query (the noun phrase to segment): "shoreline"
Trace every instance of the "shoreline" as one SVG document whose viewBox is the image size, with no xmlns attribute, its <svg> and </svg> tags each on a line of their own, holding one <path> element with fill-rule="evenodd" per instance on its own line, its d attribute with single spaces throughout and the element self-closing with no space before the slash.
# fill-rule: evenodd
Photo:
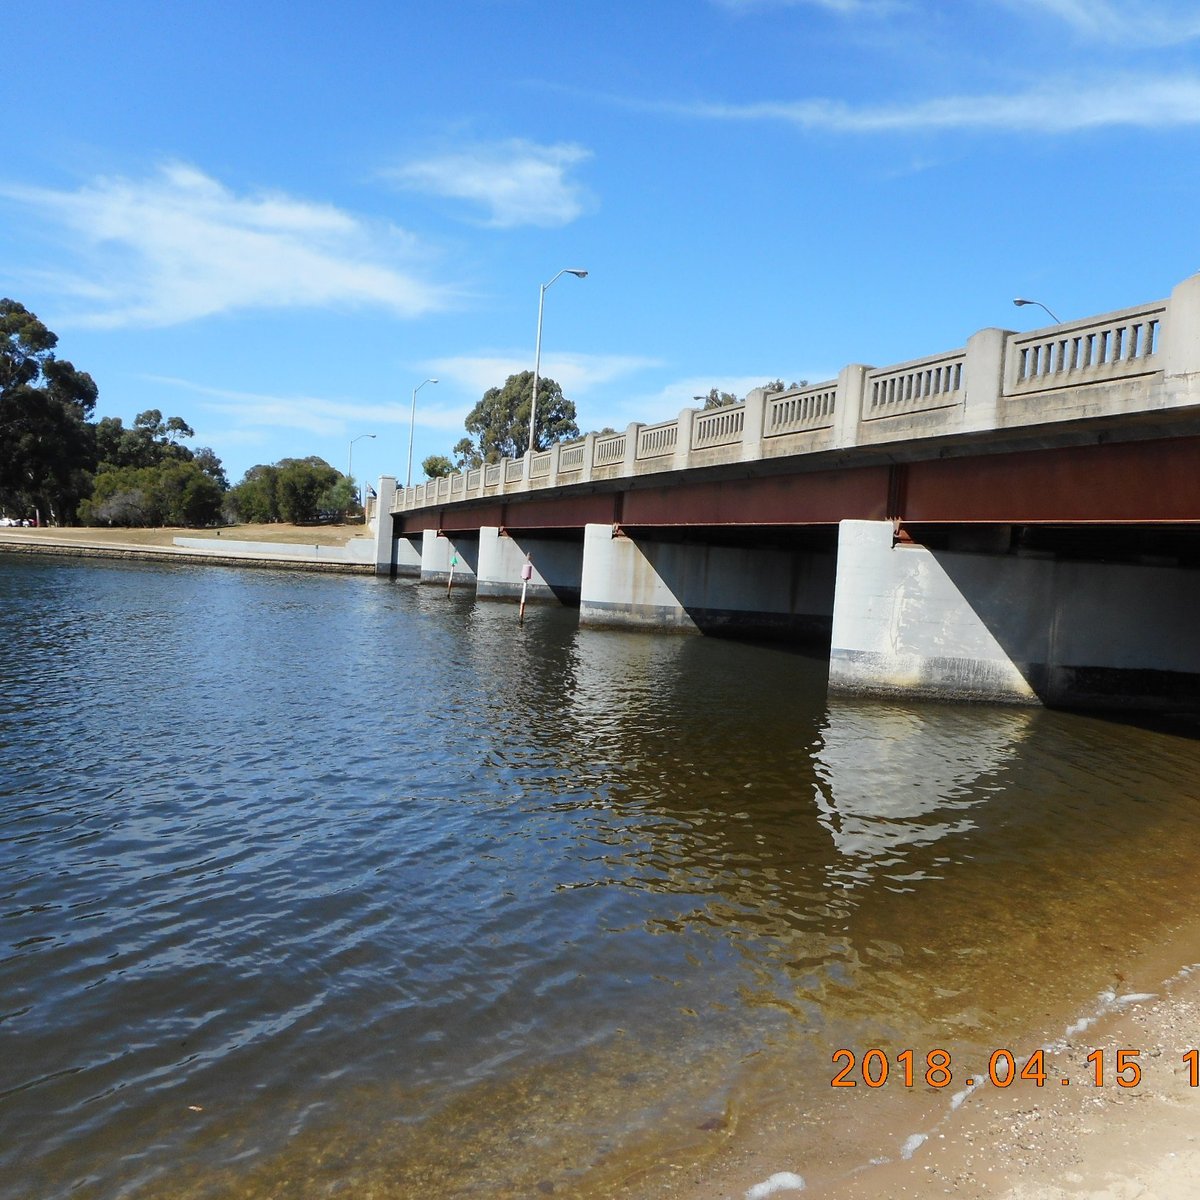
<svg viewBox="0 0 1200 1200">
<path fill-rule="evenodd" d="M 919 1086 L 902 1097 L 889 1084 L 874 1092 L 861 1086 L 845 1094 L 847 1123 L 833 1134 L 806 1124 L 801 1097 L 783 1113 L 749 1111 L 725 1144 L 643 1191 L 628 1185 L 619 1194 L 651 1200 L 761 1200 L 799 1196 L 846 1200 L 943 1195 L 982 1200 L 1186 1200 L 1200 1193 L 1200 1086 L 1200 1057 L 1184 1058 L 1200 1048 L 1200 963 L 1160 969 L 1160 983 L 1143 993 L 1130 984 L 1096 1001 L 1103 1011 L 1079 1018 L 1056 1035 L 1013 1038 L 1010 1045 L 1019 1072 L 1034 1051 L 1044 1048 L 1045 1084 L 1018 1078 L 1007 1088 L 984 1083 L 966 1090 L 959 1081 L 941 1091 Z M 895 1146 L 891 1153 L 861 1154 L 858 1167 L 836 1166 L 820 1154 L 815 1141 L 849 1151 L 867 1129 L 876 1147 Z M 1139 1051 L 1129 1059 L 1141 1073 L 1135 1087 L 1117 1084 L 1117 1054 L 1121 1051 Z M 1097 1051 L 1102 1052 L 1103 1084 L 1096 1087 Z M 1193 935 L 1185 943 L 1194 955 L 1198 944 Z"/>
<path fill-rule="evenodd" d="M 346 532 L 346 527 L 234 526 L 228 530 L 234 540 L 263 543 L 263 554 L 228 551 L 209 553 L 202 549 L 174 545 L 170 538 L 187 536 L 190 540 L 213 540 L 215 551 L 221 532 L 178 529 L 124 530 L 119 534 L 87 528 L 0 529 L 0 553 L 55 556 L 250 568 L 270 568 L 324 573 L 375 574 L 372 563 L 341 561 L 319 557 L 322 546 L 331 551 L 362 535 Z M 311 546 L 312 554 L 303 552 Z"/>
</svg>

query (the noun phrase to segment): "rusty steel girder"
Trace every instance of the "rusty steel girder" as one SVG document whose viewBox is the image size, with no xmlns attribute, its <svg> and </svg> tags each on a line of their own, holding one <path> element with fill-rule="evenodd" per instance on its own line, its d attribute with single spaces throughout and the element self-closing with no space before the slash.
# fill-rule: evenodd
<svg viewBox="0 0 1200 1200">
<path fill-rule="evenodd" d="M 890 514 L 911 523 L 974 523 L 1049 524 L 1088 523 L 1099 524 L 1200 522 L 1200 438 L 1173 438 L 911 462 L 904 467 L 902 512 Z"/>
<path fill-rule="evenodd" d="M 820 471 L 783 472 L 775 462 L 773 473 L 708 477 L 691 483 L 677 475 L 653 484 L 643 477 L 625 486 L 581 486 L 546 495 L 520 493 L 396 515 L 396 533 L 414 533 L 426 529 L 461 533 L 489 525 L 512 530 L 577 530 L 588 524 L 611 524 L 627 528 L 829 526 L 846 519 L 889 520 L 911 524 L 1140 524 L 1200 523 L 1200 436 L 1158 439 L 871 464 Z"/>
</svg>

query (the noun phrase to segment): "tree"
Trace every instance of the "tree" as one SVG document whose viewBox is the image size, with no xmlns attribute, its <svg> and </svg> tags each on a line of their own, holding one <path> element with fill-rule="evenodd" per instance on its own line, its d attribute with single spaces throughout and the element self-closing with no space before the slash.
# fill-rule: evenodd
<svg viewBox="0 0 1200 1200">
<path fill-rule="evenodd" d="M 783 380 L 780 378 L 773 381 L 768 382 L 761 386 L 768 393 L 775 393 L 789 391 L 794 391 L 807 386 L 808 380 L 794 381 L 788 384 L 784 384 Z"/>
<path fill-rule="evenodd" d="M 280 520 L 278 489 L 278 469 L 274 466 L 260 464 L 249 469 L 240 482 L 229 490 L 226 497 L 226 508 L 236 520 L 246 523 L 274 523 Z"/>
<path fill-rule="evenodd" d="M 202 527 L 216 523 L 221 518 L 222 490 L 194 461 L 166 461 L 155 466 L 109 468 L 98 473 L 91 497 L 79 505 L 79 518 L 89 525 Z"/>
<path fill-rule="evenodd" d="M 471 437 L 462 439 L 453 449 L 460 465 L 479 466 L 482 462 L 493 463 L 503 458 L 519 458 L 529 447 L 529 428 L 533 386 L 533 372 L 526 371 L 509 376 L 503 387 L 490 388 L 466 417 L 465 426 Z M 560 385 L 552 379 L 539 377 L 538 400 L 534 442 L 534 449 L 542 449 L 552 443 L 580 436 L 574 403 L 564 397 Z"/>
<path fill-rule="evenodd" d="M 273 465 L 257 465 L 248 470 L 240 483 L 228 491 L 226 508 L 239 521 L 255 523 L 277 522 L 302 523 L 317 521 L 321 516 L 357 508 L 353 481 L 315 455 L 302 459 L 286 458 Z"/>
<path fill-rule="evenodd" d="M 103 417 L 96 428 L 97 451 L 101 469 L 108 467 L 141 467 L 156 466 L 165 461 L 192 461 L 195 457 L 192 451 L 181 444 L 178 439 L 194 437 L 194 431 L 181 417 L 173 416 L 164 420 L 160 410 L 152 409 L 138 414 L 132 427 L 125 427 L 121 418 Z M 224 476 L 220 461 L 210 449 L 205 452 L 211 457 L 207 471 L 211 476 L 213 465 L 222 481 Z"/>
<path fill-rule="evenodd" d="M 704 401 L 703 409 L 708 410 L 733 405 L 740 402 L 738 397 L 731 393 L 720 391 L 715 387 L 710 390 Z"/>
<path fill-rule="evenodd" d="M 447 476 L 453 471 L 454 465 L 448 456 L 441 455 L 431 455 L 423 460 L 421 465 L 426 477 L 432 479 Z"/>
<path fill-rule="evenodd" d="M 53 354 L 58 337 L 19 302 L 0 298 L 0 506 L 23 513 L 34 510 L 55 521 L 72 515 L 81 497 L 87 493 L 96 460 L 95 431 L 89 420 L 99 393 L 91 376 Z"/>
</svg>

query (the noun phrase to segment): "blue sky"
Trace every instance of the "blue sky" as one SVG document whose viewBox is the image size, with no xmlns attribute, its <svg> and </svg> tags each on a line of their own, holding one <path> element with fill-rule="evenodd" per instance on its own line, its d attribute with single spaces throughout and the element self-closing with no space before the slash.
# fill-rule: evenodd
<svg viewBox="0 0 1200 1200">
<path fill-rule="evenodd" d="M 317 453 L 344 471 L 352 438 L 355 475 L 404 474 L 412 389 L 420 384 L 414 460 L 451 449 L 481 392 L 533 363 L 539 286 L 567 266 L 588 269 L 586 281 L 564 275 L 546 295 L 542 371 L 562 383 L 585 429 L 667 420 L 712 386 L 740 393 L 770 378 L 827 380 L 849 361 L 884 365 L 953 348 L 987 325 L 1026 330 L 1044 322 L 1038 309 L 1012 307 L 1014 295 L 1037 297 L 1066 320 L 1160 298 L 1200 264 L 1200 7 L 1181 0 L 680 0 L 391 2 L 55 0 L 5 8 L 4 149 L 0 161 L 0 290 L 35 310 L 60 336 L 59 353 L 97 378 L 101 414 L 131 418 L 149 406 L 186 418 L 237 479 L 252 464 Z"/>
</svg>

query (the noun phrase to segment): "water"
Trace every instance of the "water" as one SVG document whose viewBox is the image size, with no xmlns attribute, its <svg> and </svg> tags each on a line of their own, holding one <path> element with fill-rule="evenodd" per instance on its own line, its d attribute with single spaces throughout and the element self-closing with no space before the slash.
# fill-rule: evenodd
<svg viewBox="0 0 1200 1200">
<path fill-rule="evenodd" d="M 579 630 L 571 612 L 539 607 L 518 627 L 512 606 L 374 578 L 0 558 L 0 1198 L 656 1195 L 666 1163 L 703 1161 L 735 1135 L 801 1121 L 809 1171 L 837 1172 L 886 1147 L 874 1116 L 845 1133 L 862 1097 L 830 1092 L 834 1049 L 949 1045 L 959 1060 L 1086 1011 L 1100 991 L 1168 969 L 1160 949 L 1191 920 L 1200 850 L 1200 741 L 1184 732 L 1032 710 L 828 701 L 819 658 L 711 639 Z"/>
</svg>

